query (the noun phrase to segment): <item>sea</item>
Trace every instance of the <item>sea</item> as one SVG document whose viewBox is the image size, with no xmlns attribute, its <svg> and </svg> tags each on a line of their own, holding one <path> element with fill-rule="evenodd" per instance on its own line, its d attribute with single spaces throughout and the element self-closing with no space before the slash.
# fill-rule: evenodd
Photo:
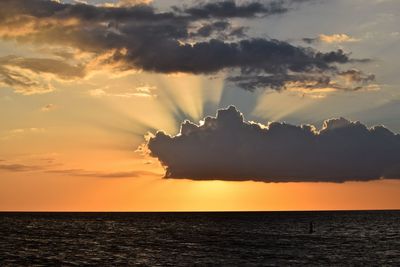
<svg viewBox="0 0 400 267">
<path fill-rule="evenodd" d="M 308 212 L 179 212 L 85 213 L 0 213 L 0 266 L 400 266 L 400 211 L 310 211 Z"/>
</svg>

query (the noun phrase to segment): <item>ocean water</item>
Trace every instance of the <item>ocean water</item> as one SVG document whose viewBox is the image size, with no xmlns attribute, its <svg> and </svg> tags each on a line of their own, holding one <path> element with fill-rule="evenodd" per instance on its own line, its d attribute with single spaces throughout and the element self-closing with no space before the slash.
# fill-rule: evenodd
<svg viewBox="0 0 400 267">
<path fill-rule="evenodd" d="M 192 213 L 0 213 L 0 266 L 80 266 L 85 265 L 108 266 L 293 266 L 361 266 L 400 266 L 400 211 L 340 211 L 336 212 L 242 212 Z M 310 221 L 314 226 L 314 233 L 309 233 Z"/>
</svg>

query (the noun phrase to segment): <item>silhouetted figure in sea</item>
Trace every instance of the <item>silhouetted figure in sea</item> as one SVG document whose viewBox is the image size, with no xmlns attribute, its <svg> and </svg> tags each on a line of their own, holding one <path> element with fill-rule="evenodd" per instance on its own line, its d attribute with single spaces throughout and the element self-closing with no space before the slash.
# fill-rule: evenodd
<svg viewBox="0 0 400 267">
<path fill-rule="evenodd" d="M 309 234 L 312 234 L 314 231 L 314 223 L 311 221 L 310 220 L 309 227 Z"/>
</svg>

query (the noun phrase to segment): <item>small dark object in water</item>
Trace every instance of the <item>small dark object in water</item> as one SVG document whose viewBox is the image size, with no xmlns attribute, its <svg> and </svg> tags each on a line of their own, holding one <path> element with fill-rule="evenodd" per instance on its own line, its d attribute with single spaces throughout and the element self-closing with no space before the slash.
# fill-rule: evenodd
<svg viewBox="0 0 400 267">
<path fill-rule="evenodd" d="M 312 234 L 314 231 L 314 225 L 312 221 L 310 221 L 309 226 L 309 234 Z"/>
</svg>

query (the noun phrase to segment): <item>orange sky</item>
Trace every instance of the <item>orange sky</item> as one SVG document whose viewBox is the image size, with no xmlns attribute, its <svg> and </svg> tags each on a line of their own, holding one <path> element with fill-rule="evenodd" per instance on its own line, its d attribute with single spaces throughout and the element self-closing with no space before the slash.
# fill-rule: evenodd
<svg viewBox="0 0 400 267">
<path fill-rule="evenodd" d="M 4 211 L 137 211 L 169 211 L 268 210 L 299 210 L 354 209 L 398 209 L 398 197 L 400 193 L 398 181 L 350 182 L 344 184 L 304 183 L 272 184 L 249 182 L 226 182 L 218 181 L 194 182 L 186 180 L 163 180 L 159 177 L 149 177 L 112 179 L 50 175 L 43 175 L 39 177 L 32 175 L 2 174 L 0 204 L 0 209 Z"/>
<path fill-rule="evenodd" d="M 252 182 L 199 181 L 163 179 L 164 170 L 156 160 L 135 150 L 145 141 L 144 134 L 148 128 L 163 129 L 176 134 L 179 125 L 173 115 L 177 109 L 183 110 L 195 121 L 203 115 L 203 111 L 194 109 L 196 105 L 201 108 L 205 101 L 217 104 L 221 96 L 222 81 L 184 75 L 172 76 L 161 76 L 155 93 L 162 94 L 160 87 L 168 93 L 168 98 L 135 96 L 127 97 L 108 95 L 95 96 L 91 95 L 90 83 L 102 84 L 102 78 L 94 76 L 77 91 L 71 88 L 56 93 L 29 97 L 14 95 L 1 100 L 0 111 L 3 127 L 0 142 L 0 165 L 9 167 L 0 170 L 0 210 L 9 211 L 161 211 L 254 210 L 310 210 L 341 209 L 399 209 L 400 181 L 386 180 L 368 182 L 324 183 L 274 183 Z M 304 99 L 285 94 L 271 94 L 259 99 L 272 103 L 279 101 L 280 105 L 259 105 L 255 112 L 259 113 L 263 110 L 278 119 L 287 115 L 290 110 L 294 112 L 317 106 L 322 100 L 318 98 Z M 110 86 L 132 87 L 132 79 L 118 77 L 109 81 Z M 106 175 L 132 172 L 134 177 L 101 177 Z M 194 94 L 185 94 L 186 86 L 191 86 Z M 12 169 L 13 165 L 26 166 L 24 170 Z M 47 103 L 55 105 L 49 110 L 43 110 Z M 14 112 L 14 117 L 7 116 L 7 112 Z"/>
<path fill-rule="evenodd" d="M 309 89 L 310 82 L 286 81 L 285 88 L 280 90 L 265 88 L 251 92 L 230 83 L 226 78 L 237 75 L 241 71 L 232 67 L 192 72 L 144 70 L 134 64 L 139 60 L 114 60 L 128 55 L 128 48 L 102 46 L 79 33 L 73 41 L 58 38 L 65 32 L 70 33 L 92 27 L 96 30 L 105 30 L 106 21 L 90 22 L 79 16 L 68 19 L 58 17 L 45 19 L 22 15 L 8 18 L 7 24 L 0 22 L 0 211 L 178 211 L 295 210 L 388 209 L 400 209 L 400 180 L 380 180 L 365 182 L 327 183 L 267 183 L 259 182 L 197 181 L 178 179 L 163 179 L 164 169 L 156 159 L 137 149 L 147 142 L 145 137 L 161 130 L 173 135 L 178 133 L 180 125 L 185 118 L 197 123 L 206 116 L 214 115 L 217 109 L 235 105 L 249 121 L 256 121 L 266 125 L 272 121 L 284 121 L 297 125 L 304 123 L 321 126 L 323 120 L 342 116 L 369 126 L 383 124 L 395 133 L 400 133 L 399 109 L 398 50 L 399 35 L 397 20 L 399 16 L 387 15 L 392 9 L 386 1 L 371 1 L 364 6 L 355 1 L 327 1 L 326 6 L 302 4 L 284 14 L 243 18 L 227 18 L 233 31 L 239 25 L 249 30 L 249 36 L 239 38 L 267 38 L 289 41 L 295 48 L 312 46 L 315 51 L 342 51 L 341 57 L 350 56 L 346 70 L 360 67 L 364 72 L 355 72 L 360 76 L 338 75 L 320 88 Z M 163 10 L 182 1 L 143 1 Z M 180 47 L 192 48 L 198 39 L 172 39 Z M 88 4 L 99 5 L 111 1 L 116 7 L 117 0 L 88 0 Z M 363 89 L 347 90 L 341 87 L 355 88 L 353 81 L 367 83 Z M 204 20 L 195 20 L 189 29 L 206 25 Z M 306 44 L 301 40 L 306 37 L 313 37 L 313 44 Z M 354 13 L 363 14 L 361 21 L 354 21 Z M 343 18 L 337 21 L 337 14 L 343 14 Z"/>
<path fill-rule="evenodd" d="M 0 183 L 0 210 L 9 211 L 17 210 L 23 211 L 164 211 L 273 210 L 388 209 L 399 209 L 400 182 L 395 180 L 386 180 L 367 182 L 325 183 L 274 183 L 252 182 L 200 181 L 162 179 L 163 168 L 155 160 L 140 156 L 130 151 L 114 153 L 108 150 L 87 153 L 79 151 L 78 155 L 70 158 L 59 155 L 47 155 L 55 159 L 43 170 L 20 172 L 1 171 Z M 133 170 L 150 171 L 135 177 L 95 177 L 106 173 L 130 171 Z M 83 166 L 89 171 L 83 172 L 79 171 Z M 51 170 L 58 170 L 64 173 L 52 173 Z M 81 176 L 82 173 L 89 176 Z M 32 156 L 29 161 L 33 162 Z"/>
<path fill-rule="evenodd" d="M 163 179 L 164 170 L 155 159 L 136 151 L 145 140 L 144 135 L 147 129 L 163 129 L 173 134 L 178 131 L 179 122 L 174 117 L 174 111 L 183 110 L 194 122 L 204 116 L 202 108 L 205 102 L 219 106 L 223 84 L 222 79 L 210 79 L 181 74 L 174 76 L 164 75 L 152 76 L 156 96 L 145 97 L 141 96 L 123 97 L 116 95 L 93 95 L 91 84 L 104 84 L 102 76 L 94 76 L 80 86 L 80 91 L 72 88 L 75 84 L 66 84 L 67 88 L 51 94 L 26 97 L 14 95 L 1 99 L 0 112 L 3 125 L 0 149 L 0 165 L 8 167 L 0 169 L 0 210 L 67 211 L 160 211 L 253 210 L 314 210 L 337 209 L 399 209 L 400 181 L 388 180 L 367 182 L 325 183 L 274 183 L 252 182 L 199 181 Z M 263 112 L 273 119 L 280 119 L 292 113 L 317 107 L 325 99 L 313 98 L 301 98 L 288 94 L 277 93 L 261 96 L 254 113 L 259 114 Z M 117 95 L 117 87 L 136 88 L 144 85 L 132 85 L 134 79 L 125 76 L 109 79 L 108 86 L 116 88 L 113 92 Z M 101 177 L 119 173 L 134 173 L 133 177 Z M 24 170 L 12 169 L 13 165 L 25 166 Z M 147 74 L 134 74 L 145 80 Z M 191 86 L 191 95 L 185 91 L 187 86 Z M 48 110 L 44 108 L 49 103 L 53 104 Z M 10 112 L 14 113 L 12 117 L 6 115 Z"/>
</svg>

